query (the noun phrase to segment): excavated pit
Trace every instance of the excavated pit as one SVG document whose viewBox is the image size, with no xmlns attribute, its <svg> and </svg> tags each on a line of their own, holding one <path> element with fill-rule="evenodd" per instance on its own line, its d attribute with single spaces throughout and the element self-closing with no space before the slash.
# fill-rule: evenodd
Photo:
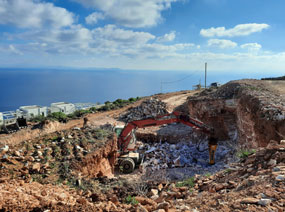
<svg viewBox="0 0 285 212">
<path fill-rule="evenodd" d="M 188 100 L 187 109 L 190 115 L 199 119 L 208 125 L 213 126 L 216 132 L 216 136 L 221 140 L 232 140 L 244 148 L 250 148 L 265 147 L 272 140 L 280 141 L 285 138 L 285 94 L 280 92 L 275 91 L 269 86 L 267 82 L 263 82 L 256 80 L 243 80 L 241 81 L 234 81 L 230 82 L 218 89 L 207 90 L 203 92 L 198 96 L 190 97 Z"/>
<path fill-rule="evenodd" d="M 233 141 L 229 140 L 224 141 L 218 145 L 215 156 L 216 163 L 213 165 L 209 165 L 209 156 L 207 135 L 201 133 L 193 130 L 191 127 L 179 123 L 175 124 L 172 124 L 162 127 L 152 134 L 149 130 L 138 130 L 136 134 L 138 140 L 142 141 L 142 144 L 138 150 L 146 156 L 143 164 L 144 170 L 142 177 L 143 180 L 164 181 L 171 181 L 182 180 L 193 176 L 196 174 L 204 175 L 205 174 L 211 174 L 226 168 L 228 168 L 228 164 L 237 161 L 237 156 L 235 158 L 236 146 L 231 145 Z"/>
</svg>

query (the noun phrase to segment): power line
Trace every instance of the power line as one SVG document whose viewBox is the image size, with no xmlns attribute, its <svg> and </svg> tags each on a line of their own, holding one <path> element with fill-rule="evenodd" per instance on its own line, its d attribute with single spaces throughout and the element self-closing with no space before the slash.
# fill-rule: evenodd
<svg viewBox="0 0 285 212">
<path fill-rule="evenodd" d="M 187 75 L 184 77 L 180 79 L 173 81 L 161 81 L 160 88 L 162 94 L 162 85 L 165 84 L 170 84 L 179 82 L 184 80 L 194 75 L 199 72 L 201 71 L 195 71 L 195 72 L 189 75 Z"/>
<path fill-rule="evenodd" d="M 179 82 L 184 80 L 192 76 L 198 72 L 199 72 L 201 71 L 197 71 L 189 75 L 185 76 L 185 77 L 178 80 L 172 81 L 161 81 L 162 84 L 169 84 Z"/>
</svg>

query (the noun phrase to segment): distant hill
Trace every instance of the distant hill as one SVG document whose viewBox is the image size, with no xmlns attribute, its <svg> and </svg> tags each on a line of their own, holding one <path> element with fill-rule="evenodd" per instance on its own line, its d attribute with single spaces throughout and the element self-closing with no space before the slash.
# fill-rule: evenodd
<svg viewBox="0 0 285 212">
<path fill-rule="evenodd" d="M 267 78 L 261 78 L 261 80 L 285 80 L 285 76 L 281 76 L 281 77 Z"/>
</svg>

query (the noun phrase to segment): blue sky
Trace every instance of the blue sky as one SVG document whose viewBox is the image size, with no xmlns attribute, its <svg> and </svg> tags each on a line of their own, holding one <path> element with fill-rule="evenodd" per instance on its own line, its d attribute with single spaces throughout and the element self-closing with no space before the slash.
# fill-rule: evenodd
<svg viewBox="0 0 285 212">
<path fill-rule="evenodd" d="M 85 68 L 116 68 L 136 70 L 196 70 L 203 69 L 204 63 L 208 61 L 208 67 L 219 72 L 253 72 L 281 74 L 285 74 L 285 17 L 284 12 L 285 4 L 284 0 L 170 0 L 50 0 L 0 0 L 0 67 L 62 67 Z"/>
</svg>

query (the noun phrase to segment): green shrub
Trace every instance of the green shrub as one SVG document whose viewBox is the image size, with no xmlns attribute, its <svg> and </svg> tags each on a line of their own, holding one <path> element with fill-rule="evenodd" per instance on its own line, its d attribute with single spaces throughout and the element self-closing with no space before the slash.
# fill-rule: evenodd
<svg viewBox="0 0 285 212">
<path fill-rule="evenodd" d="M 195 183 L 194 182 L 194 177 L 191 177 L 187 179 L 180 182 L 178 182 L 176 183 L 176 187 L 190 187 L 190 188 L 194 187 Z"/>
<path fill-rule="evenodd" d="M 119 99 L 115 100 L 114 102 L 106 101 L 104 106 L 98 109 L 95 110 L 97 111 L 108 111 L 116 109 L 123 107 L 140 99 L 140 97 L 137 97 L 135 98 L 132 97 L 127 100 Z"/>
<path fill-rule="evenodd" d="M 48 115 L 48 119 L 60 121 L 58 122 L 66 122 L 67 120 L 67 115 L 62 112 L 55 112 L 53 113 L 52 113 Z"/>
<path fill-rule="evenodd" d="M 99 109 L 99 111 L 108 111 L 112 109 L 111 104 L 105 104 L 104 106 Z"/>
<path fill-rule="evenodd" d="M 97 128 L 95 129 L 94 129 L 93 133 L 95 134 L 94 137 L 99 140 L 102 140 L 107 137 L 111 135 L 113 133 L 111 132 L 110 131 L 98 128 Z"/>
<path fill-rule="evenodd" d="M 251 150 L 245 149 L 244 150 L 240 150 L 238 153 L 238 157 L 242 159 L 244 159 L 248 157 L 250 155 L 255 153 L 256 151 L 257 150 L 249 149 Z"/>
<path fill-rule="evenodd" d="M 75 114 L 73 115 L 79 118 L 80 117 L 81 117 L 86 114 L 90 113 L 90 111 L 88 110 L 78 110 L 76 111 L 72 114 Z"/>
<path fill-rule="evenodd" d="M 225 169 L 224 172 L 227 173 L 231 173 L 233 170 L 229 168 L 227 169 Z"/>
<path fill-rule="evenodd" d="M 110 101 L 106 101 L 104 104 L 107 105 L 112 103 Z"/>
<path fill-rule="evenodd" d="M 31 119 L 29 120 L 32 122 L 37 123 L 45 121 L 47 118 L 44 116 L 40 115 L 35 117 L 34 117 Z"/>
<path fill-rule="evenodd" d="M 209 177 L 211 176 L 211 173 L 208 173 L 204 174 L 204 176 Z"/>
<path fill-rule="evenodd" d="M 92 107 L 88 110 L 92 112 L 97 112 L 97 108 L 96 107 Z"/>
<path fill-rule="evenodd" d="M 112 103 L 115 104 L 122 104 L 124 101 L 125 100 L 119 99 L 116 100 Z"/>
<path fill-rule="evenodd" d="M 74 119 L 79 118 L 85 115 L 86 114 L 88 114 L 92 112 L 96 112 L 97 111 L 96 107 L 92 107 L 92 108 L 86 110 L 80 109 L 82 110 L 76 110 L 76 111 L 72 113 L 67 116 L 69 119 Z"/>
<path fill-rule="evenodd" d="M 130 101 L 131 103 L 136 101 L 137 99 L 132 97 L 128 99 L 129 103 Z"/>
<path fill-rule="evenodd" d="M 136 204 L 140 203 L 135 199 L 135 197 L 130 196 L 132 195 L 128 195 L 125 200 L 126 204 L 138 205 Z"/>
</svg>

